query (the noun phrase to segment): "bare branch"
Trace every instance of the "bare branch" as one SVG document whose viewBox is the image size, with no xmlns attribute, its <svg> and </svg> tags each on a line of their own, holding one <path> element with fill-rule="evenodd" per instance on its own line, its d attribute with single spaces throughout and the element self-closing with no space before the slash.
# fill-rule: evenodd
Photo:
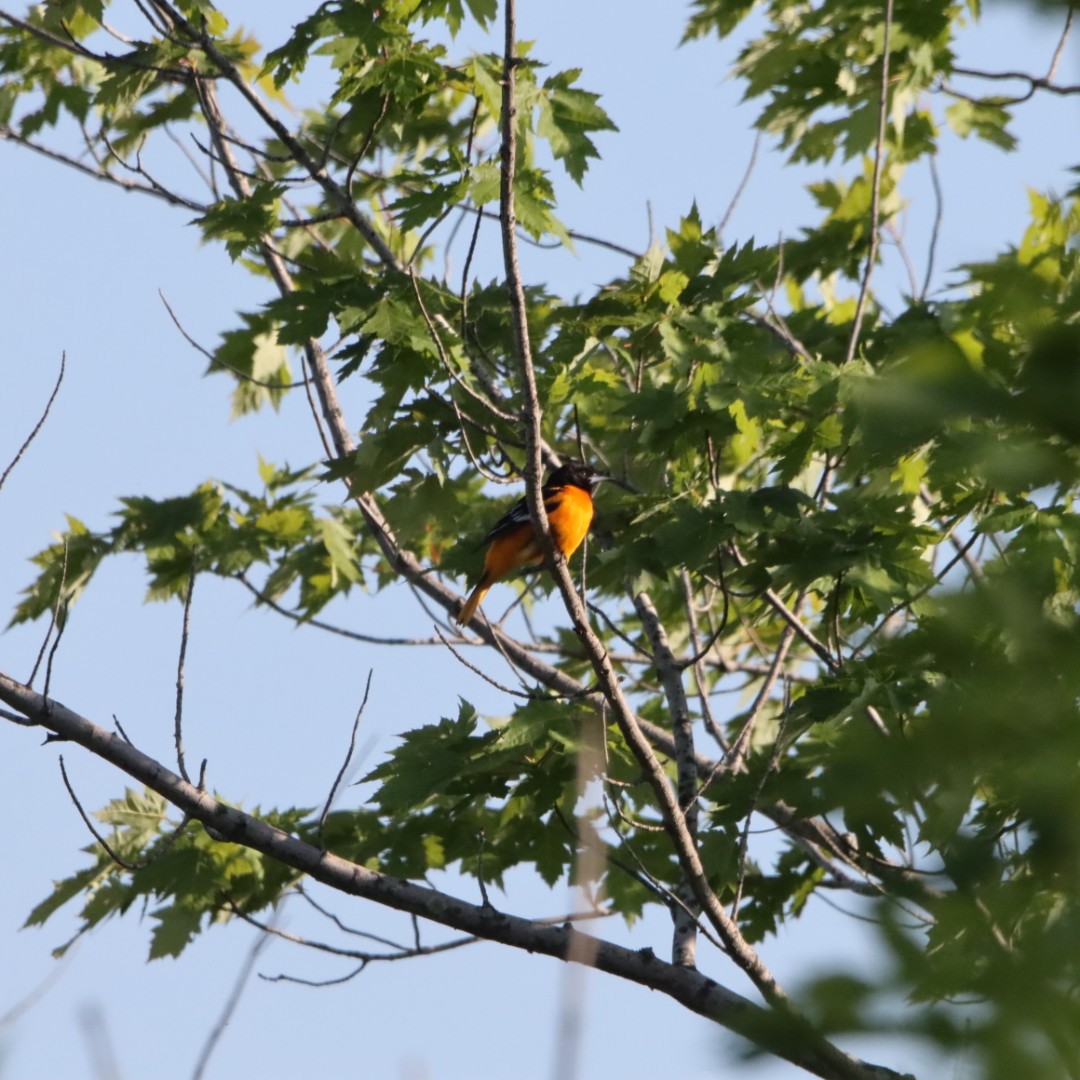
<svg viewBox="0 0 1080 1080">
<path fill-rule="evenodd" d="M 340 785 L 349 767 L 354 753 L 356 738 L 360 722 L 366 707 L 368 700 L 373 672 L 373 668 L 369 670 L 362 701 L 357 712 L 352 729 L 348 749 L 344 760 L 336 776 L 329 792 L 319 819 L 318 829 L 320 846 L 325 849 L 325 837 L 324 833 L 326 820 Z"/>
<path fill-rule="evenodd" d="M 178 660 L 176 683 L 176 698 L 174 722 L 174 738 L 178 769 L 184 780 L 190 782 L 185 763 L 182 734 L 183 698 L 185 675 L 185 661 L 190 629 L 190 612 L 197 569 L 196 553 L 192 551 L 191 566 L 187 588 L 185 592 L 181 639 Z"/>
<path fill-rule="evenodd" d="M 928 245 L 926 269 L 919 299 L 925 300 L 929 293 L 934 270 L 936 252 L 943 222 L 944 197 L 938 169 L 936 155 L 929 155 L 929 170 L 934 196 L 935 213 Z"/>
<path fill-rule="evenodd" d="M 759 128 L 756 132 L 751 152 L 745 171 L 717 228 L 717 234 L 720 239 L 750 181 L 758 159 L 763 133 Z"/>
<path fill-rule="evenodd" d="M 6 139 L 97 180 L 112 184 L 126 191 L 134 191 L 160 198 L 170 204 L 187 208 L 201 214 L 206 213 L 207 206 L 186 198 L 166 189 L 123 179 L 24 136 L 9 125 L 0 125 L 0 140 Z"/>
<path fill-rule="evenodd" d="M 118 865 L 124 869 L 131 871 L 138 869 L 140 864 L 130 863 L 119 856 L 96 828 L 85 811 L 76 795 L 66 772 L 63 755 L 59 755 L 59 765 L 63 781 L 72 802 L 89 831 L 108 856 Z"/>
<path fill-rule="evenodd" d="M 159 296 L 177 330 L 192 347 L 201 354 L 214 366 L 227 370 L 241 380 L 265 388 L 275 390 L 281 390 L 301 388 L 306 385 L 303 380 L 289 383 L 276 381 L 262 380 L 243 372 L 220 359 L 200 344 L 187 332 L 161 289 L 158 289 Z"/>
<path fill-rule="evenodd" d="M 665 630 L 649 594 L 642 592 L 634 596 L 635 608 L 651 644 L 656 672 L 663 687 L 673 730 L 679 806 L 683 814 L 690 841 L 696 845 L 698 824 L 697 782 L 692 719 L 682 679 L 683 666 L 674 656 Z M 696 961 L 696 912 L 678 908 L 675 913 L 675 926 L 673 946 L 673 962 L 693 968 Z M 682 898 L 688 906 L 692 904 L 692 896 Z"/>
<path fill-rule="evenodd" d="M 0 488 L 1 490 L 8 477 L 39 433 L 47 418 L 59 391 L 64 378 L 66 366 L 66 352 L 63 352 L 59 371 L 56 382 L 40 417 L 31 432 L 26 438 L 10 463 L 0 475 Z"/>
<path fill-rule="evenodd" d="M 890 63 L 891 36 L 893 17 L 893 0 L 886 0 L 881 63 L 880 97 L 872 179 L 869 237 L 866 267 L 862 280 L 845 357 L 847 364 L 853 360 L 858 346 L 864 317 L 869 298 L 870 283 L 880 242 L 879 233 L 881 180 L 885 154 L 885 142 L 888 119 L 888 94 Z"/>
<path fill-rule="evenodd" d="M 345 894 L 363 897 L 458 930 L 514 947 L 563 959 L 569 955 L 576 931 L 568 925 L 545 926 L 453 898 L 427 886 L 392 878 L 324 851 L 222 802 L 189 783 L 109 731 L 99 727 L 55 700 L 48 699 L 0 672 L 0 701 L 61 737 L 79 745 L 144 784 L 225 839 L 256 850 Z M 645 950 L 632 950 L 598 938 L 594 964 L 599 969 L 667 994 L 690 1010 L 715 1021 L 816 1075 L 864 1080 L 899 1078 L 897 1073 L 847 1056 L 787 1015 L 776 1016 L 698 972 L 666 963 Z"/>
<path fill-rule="evenodd" d="M 237 1008 L 259 957 L 271 940 L 270 934 L 260 934 L 253 945 L 238 974 L 232 990 L 218 1019 L 205 1042 L 192 1074 L 192 1080 L 201 1080 L 211 1057 L 219 1041 Z"/>
</svg>

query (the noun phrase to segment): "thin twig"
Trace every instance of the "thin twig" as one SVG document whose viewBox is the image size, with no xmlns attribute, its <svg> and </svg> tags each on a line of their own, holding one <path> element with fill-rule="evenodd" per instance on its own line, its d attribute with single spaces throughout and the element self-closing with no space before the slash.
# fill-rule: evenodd
<svg viewBox="0 0 1080 1080">
<path fill-rule="evenodd" d="M 39 1003 L 66 972 L 74 954 L 72 950 L 68 948 L 58 962 L 54 962 L 43 979 L 32 989 L 0 1016 L 0 1033 L 13 1028 L 18 1021 Z"/>
<path fill-rule="evenodd" d="M 831 670 L 836 670 L 839 665 L 827 647 L 819 641 L 816 637 L 803 623 L 796 613 L 789 608 L 778 594 L 771 587 L 764 590 L 763 595 L 776 612 L 780 615 Z M 749 565 L 737 545 L 732 543 L 731 550 L 736 562 L 742 567 Z"/>
<path fill-rule="evenodd" d="M 192 200 L 188 199 L 169 190 L 121 178 L 92 166 L 76 158 L 58 151 L 27 137 L 8 125 L 0 125 L 0 141 L 7 139 L 39 154 L 102 182 L 109 183 L 128 191 L 136 191 L 162 199 L 170 204 L 183 207 L 204 215 L 209 207 Z"/>
<path fill-rule="evenodd" d="M 741 771 L 746 757 L 754 727 L 781 673 L 789 650 L 795 635 L 795 628 L 790 625 L 785 628 L 778 644 L 768 673 L 761 686 L 740 732 L 722 763 L 722 771 Z M 708 785 L 707 781 L 701 785 L 703 790 Z"/>
<path fill-rule="evenodd" d="M 356 738 L 360 722 L 366 707 L 368 700 L 373 672 L 373 668 L 368 672 L 363 698 L 356 715 L 353 724 L 348 748 L 345 758 L 332 784 L 319 819 L 318 830 L 319 844 L 322 849 L 326 850 L 324 831 L 326 820 L 340 785 L 350 765 L 355 749 Z"/>
<path fill-rule="evenodd" d="M 613 252 L 634 260 L 640 260 L 644 254 L 640 252 L 614 241 L 569 228 L 566 233 L 571 239 L 592 246 L 596 246 Z M 539 241 L 524 233 L 516 230 L 516 234 L 531 246 L 546 250 L 554 250 L 565 246 L 562 241 L 548 242 Z M 494 220 L 499 220 L 500 214 L 478 207 L 477 212 L 479 216 Z M 468 208 L 459 204 L 455 204 L 461 208 Z"/>
<path fill-rule="evenodd" d="M 162 290 L 158 289 L 159 296 L 176 328 L 188 343 L 208 360 L 212 366 L 225 369 L 242 381 L 271 390 L 279 390 L 296 389 L 305 386 L 305 380 L 290 382 L 262 380 L 242 371 L 222 360 L 195 340 L 182 325 Z"/>
<path fill-rule="evenodd" d="M 402 952 L 408 948 L 393 940 L 348 926 L 336 915 L 315 901 L 304 888 L 302 883 L 298 883 L 292 893 L 298 895 L 316 911 L 335 925 L 339 930 L 349 935 L 360 937 Z"/>
<path fill-rule="evenodd" d="M 501 419 L 512 422 L 516 419 L 511 414 L 503 413 L 488 400 L 468 386 L 453 368 L 444 345 L 423 300 L 416 274 L 410 266 L 409 275 L 419 308 L 444 369 L 455 383 L 491 413 Z M 449 401 L 457 420 L 467 454 L 475 469 L 486 479 L 494 483 L 511 483 L 513 478 L 497 476 L 484 467 L 473 450 L 465 425 L 466 420 L 486 435 L 495 438 L 493 433 L 462 413 L 456 399 L 452 393 L 437 394 L 440 401 Z"/>
<path fill-rule="evenodd" d="M 1019 81 L 1028 83 L 1028 90 L 1024 94 L 1009 98 L 993 98 L 995 104 L 1005 106 L 1019 104 L 1029 100 L 1039 89 L 1061 96 L 1080 94 L 1080 84 L 1062 85 L 1053 83 L 1070 32 L 1075 12 L 1074 6 L 1070 4 L 1066 11 L 1065 25 L 1054 52 L 1046 75 L 1041 77 L 1018 71 L 989 71 L 959 66 L 954 66 L 951 71 L 957 75 L 995 81 Z M 944 84 L 943 89 L 956 96 L 970 100 L 966 95 L 952 89 Z"/>
<path fill-rule="evenodd" d="M 926 267 L 920 299 L 925 300 L 929 293 L 933 275 L 937 247 L 943 222 L 943 207 L 944 195 L 937 164 L 937 154 L 931 154 L 928 159 L 930 175 L 934 196 L 935 213 L 928 246 Z"/>
<path fill-rule="evenodd" d="M 284 983 L 320 989 L 339 986 L 349 982 L 364 971 L 369 961 L 364 960 L 350 972 L 341 977 L 322 979 L 309 979 L 284 973 L 269 975 L 259 973 L 258 978 L 263 981 L 270 983 Z"/>
<path fill-rule="evenodd" d="M 689 666 L 693 669 L 700 710 L 706 729 L 724 753 L 728 751 L 728 742 L 714 716 L 709 698 L 708 683 L 704 668 L 703 660 L 725 628 L 723 624 L 710 638 L 708 647 L 703 649 L 700 643 L 700 634 L 696 606 L 694 600 L 693 587 L 688 570 L 683 569 L 681 573 L 690 642 L 694 654 L 689 661 Z"/>
<path fill-rule="evenodd" d="M 907 275 L 911 295 L 914 300 L 919 294 L 919 288 L 915 266 L 901 232 L 894 223 L 888 222 L 885 227 L 903 262 Z"/>
<path fill-rule="evenodd" d="M 512 696 L 527 700 L 535 700 L 535 695 L 529 692 L 514 689 L 502 684 L 465 659 L 454 647 L 450 640 L 445 637 L 436 623 L 435 631 L 444 644 L 461 664 L 495 688 Z"/>
<path fill-rule="evenodd" d="M 851 653 L 851 658 L 856 659 L 863 653 L 873 638 L 889 625 L 894 618 L 936 587 L 940 585 L 946 575 L 960 562 L 966 560 L 971 547 L 980 540 L 980 534 L 974 531 L 971 536 L 964 544 L 956 546 L 956 552 L 930 582 L 921 587 L 913 595 L 894 605 L 870 630 Z"/>
<path fill-rule="evenodd" d="M 782 751 L 782 742 L 788 720 L 790 703 L 790 686 L 785 686 L 784 702 L 770 758 L 758 784 L 750 808 L 747 813 L 740 835 L 738 853 L 738 874 L 735 893 L 732 903 L 732 917 L 736 918 L 739 910 L 745 879 L 745 872 L 747 860 L 750 822 L 763 793 L 766 782 L 771 774 L 778 769 Z"/>
<path fill-rule="evenodd" d="M 60 617 L 61 608 L 65 606 L 64 590 L 65 590 L 69 556 L 69 538 L 65 535 L 63 539 L 63 557 L 60 581 L 58 585 L 56 599 L 51 613 L 49 626 L 40 648 L 33 668 L 26 684 L 32 686 L 42 661 L 53 631 Z"/>
<path fill-rule="evenodd" d="M 123 739 L 130 745 L 134 747 L 134 742 L 128 735 L 115 713 L 114 713 L 112 717 L 117 730 Z"/>
<path fill-rule="evenodd" d="M 124 869 L 134 871 L 140 868 L 140 864 L 130 863 L 119 856 L 96 828 L 85 811 L 74 791 L 67 774 L 63 756 L 59 755 L 59 764 L 63 782 L 74 805 L 88 829 L 105 852 L 115 863 Z"/>
<path fill-rule="evenodd" d="M 748 185 L 757 163 L 763 133 L 759 128 L 755 135 L 751 153 L 746 168 L 739 184 L 717 228 L 718 239 L 722 239 L 723 233 Z"/>
<path fill-rule="evenodd" d="M 442 643 L 437 637 L 420 638 L 391 638 L 365 634 L 334 625 L 318 619 L 297 614 L 279 604 L 250 581 L 243 572 L 237 572 L 234 576 L 255 598 L 257 603 L 265 605 L 275 612 L 287 618 L 300 626 L 307 626 L 363 643 L 393 646 L 429 646 L 438 645 Z"/>
<path fill-rule="evenodd" d="M 303 947 L 337 956 L 369 962 L 385 961 L 389 962 L 445 952 L 480 942 L 481 938 L 471 935 L 432 946 L 420 946 L 414 949 L 394 945 L 395 952 L 391 954 L 368 952 L 343 948 L 286 931 L 270 923 L 266 923 L 243 911 L 233 901 L 226 903 L 226 909 L 245 922 L 262 932 Z"/>
<path fill-rule="evenodd" d="M 186 782 L 191 782 L 186 766 L 184 754 L 182 734 L 183 699 L 185 676 L 185 661 L 190 629 L 190 614 L 194 585 L 197 572 L 196 554 L 193 550 L 187 588 L 185 593 L 181 640 L 178 661 L 176 683 L 176 698 L 174 722 L 174 738 L 179 772 Z"/>
<path fill-rule="evenodd" d="M 57 633 L 48 654 L 43 692 L 44 697 L 49 698 L 54 659 L 66 628 L 69 601 L 65 599 L 57 608 L 55 622 L 57 629 Z M 66 555 L 67 541 L 65 537 L 65 571 L 66 569 Z M 63 583 L 61 583 L 61 595 L 63 590 Z"/>
<path fill-rule="evenodd" d="M 97 54 L 69 36 L 61 37 L 52 33 L 43 26 L 26 21 L 5 11 L 0 11 L 0 18 L 10 23 L 30 35 L 48 44 L 70 53 L 96 62 L 104 66 L 109 58 L 107 54 Z"/>
<path fill-rule="evenodd" d="M 893 16 L 893 0 L 886 0 L 882 53 L 882 67 L 880 83 L 880 97 L 871 194 L 869 246 L 865 271 L 862 280 L 844 361 L 850 365 L 857 350 L 869 297 L 870 283 L 878 251 L 879 235 L 881 180 L 885 154 L 885 142 L 888 119 L 888 91 L 890 64 L 891 35 Z"/>
<path fill-rule="evenodd" d="M 192 1080 L 201 1080 L 207 1067 L 211 1056 L 237 1008 L 260 954 L 272 939 L 271 934 L 263 933 L 256 940 L 238 974 L 232 991 L 216 1023 L 210 1033 L 201 1052 L 192 1075 Z"/>
<path fill-rule="evenodd" d="M 66 363 L 66 350 L 62 355 L 60 368 L 56 382 L 40 417 L 32 430 L 0 477 L 0 490 L 10 474 L 41 430 L 47 418 L 59 391 L 64 378 Z"/>
</svg>

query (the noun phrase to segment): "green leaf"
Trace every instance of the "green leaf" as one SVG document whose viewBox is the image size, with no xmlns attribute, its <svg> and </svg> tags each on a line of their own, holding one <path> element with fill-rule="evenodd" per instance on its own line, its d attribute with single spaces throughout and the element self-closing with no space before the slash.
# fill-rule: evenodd
<svg viewBox="0 0 1080 1080">
<path fill-rule="evenodd" d="M 321 518 L 315 522 L 332 564 L 336 571 L 341 574 L 350 582 L 358 583 L 361 579 L 354 547 L 354 537 L 343 523 L 333 518 Z"/>
<path fill-rule="evenodd" d="M 569 175 L 580 186 L 590 158 L 600 157 L 588 134 L 594 131 L 618 131 L 604 110 L 598 106 L 599 96 L 573 87 L 582 72 L 575 69 L 552 76 L 543 85 L 544 92 L 538 99 L 539 116 L 536 129 L 539 136 L 547 140 L 556 159 L 562 161 Z"/>
<path fill-rule="evenodd" d="M 286 190 L 284 186 L 270 183 L 256 184 L 251 195 L 244 198 L 224 197 L 193 221 L 200 226 L 206 239 L 222 239 L 230 256 L 234 261 L 250 248 L 259 244 L 277 228 L 281 196 Z"/>
<path fill-rule="evenodd" d="M 1007 151 L 1015 150 L 1018 140 L 1005 128 L 1011 116 L 1007 109 L 991 100 L 974 101 L 962 98 L 946 107 L 945 114 L 950 127 L 958 134 L 965 138 L 973 134 Z"/>
<path fill-rule="evenodd" d="M 177 903 L 152 912 L 152 917 L 157 923 L 152 932 L 149 956 L 151 960 L 166 957 L 178 957 L 199 932 L 203 916 L 203 911 L 187 909 Z"/>
</svg>

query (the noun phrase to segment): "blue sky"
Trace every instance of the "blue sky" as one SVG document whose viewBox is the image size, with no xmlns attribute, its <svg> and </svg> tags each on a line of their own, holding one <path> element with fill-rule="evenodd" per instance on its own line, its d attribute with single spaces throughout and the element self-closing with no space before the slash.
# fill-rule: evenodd
<svg viewBox="0 0 1080 1080">
<path fill-rule="evenodd" d="M 9 612 L 33 572 L 26 561 L 72 513 L 96 528 L 106 525 L 119 495 L 177 495 L 209 477 L 256 486 L 258 456 L 297 465 L 321 456 L 300 396 L 288 399 L 280 412 L 228 421 L 228 382 L 201 377 L 205 362 L 178 336 L 157 296 L 162 289 L 192 335 L 209 347 L 268 292 L 183 225 L 191 214 L 104 187 L 0 142 L 6 196 L 3 391 L 0 466 L 10 459 L 49 395 L 62 351 L 68 352 L 68 376 L 43 434 L 0 493 L 0 604 Z M 581 1077 L 654 1078 L 678 1060 L 683 1080 L 716 1075 L 738 1045 L 661 997 L 594 973 L 571 975 L 555 962 L 484 946 L 370 970 L 342 988 L 314 990 L 253 980 L 205 1075 L 319 1075 L 326 1080 L 539 1080 L 553 1076 L 558 1018 L 568 979 L 582 979 L 586 1009 Z M 209 782 L 246 806 L 320 805 L 338 766 L 369 668 L 375 671 L 362 738 L 374 738 L 373 758 L 391 746 L 394 734 L 455 710 L 458 692 L 495 715 L 509 706 L 443 652 L 407 653 L 361 646 L 254 613 L 239 586 L 199 580 L 187 666 L 186 738 L 190 757 L 209 757 Z M 679 4 L 638 5 L 629 19 L 625 0 L 521 0 L 520 30 L 554 68 L 583 67 L 582 86 L 598 92 L 621 132 L 597 138 L 602 155 L 579 190 L 560 180 L 560 216 L 571 226 L 643 249 L 648 241 L 648 204 L 658 233 L 697 202 L 708 224 L 722 218 L 753 148 L 752 116 L 726 73 L 737 47 L 708 41 L 677 49 L 685 9 Z M 134 913 L 82 940 L 42 997 L 0 1032 L 0 1079 L 188 1078 L 255 936 L 243 926 L 211 930 L 179 960 L 145 964 L 150 925 Z M 106 726 L 115 713 L 139 746 L 169 761 L 180 611 L 176 605 L 143 605 L 145 582 L 135 561 L 107 565 L 75 610 L 57 660 L 52 689 L 67 704 Z M 63 791 L 53 747 L 37 749 L 37 734 L 0 725 L 3 888 L 0 892 L 0 1018 L 55 972 L 49 949 L 70 937 L 74 921 L 64 912 L 41 930 L 18 930 L 53 878 L 74 872 L 90 839 Z M 935 281 L 947 284 L 949 266 L 989 256 L 1024 229 L 1027 184 L 1064 191 L 1076 150 L 1077 99 L 1038 98 L 1014 125 L 1022 146 L 1012 156 L 970 141 L 949 140 L 940 159 L 946 206 Z M 813 216 L 802 185 L 819 174 L 790 170 L 767 148 L 725 232 L 730 241 L 792 234 Z M 809 918 L 763 950 L 783 981 L 795 984 L 819 962 L 873 963 L 873 933 L 815 902 Z M 1057 24 L 1013 6 L 992 5 L 961 54 L 968 66 L 1044 71 L 1056 41 Z M 622 271 L 621 258 L 581 245 L 576 256 L 523 248 L 525 274 L 572 294 Z M 357 595 L 331 612 L 336 621 L 363 630 L 426 632 L 425 619 L 401 591 L 372 599 Z M 65 760 L 84 805 L 95 808 L 121 793 L 122 777 L 70 748 Z M 279 941 L 261 954 L 257 971 L 326 979 L 349 970 Z M 247 2 L 221 5 L 269 46 L 280 41 L 300 7 Z M 542 915 L 567 910 L 571 898 L 515 878 L 495 905 Z M 907 236 L 921 269 L 933 213 L 925 175 L 910 176 Z M 24 676 L 33 664 L 44 626 L 0 635 L 0 668 Z M 331 901 L 345 920 L 377 933 L 409 937 L 408 922 L 367 905 Z M 654 916 L 629 933 L 611 924 L 605 932 L 630 943 L 667 950 L 666 920 Z M 285 928 L 318 936 L 327 932 L 291 901 Z M 492 230 L 484 236 L 480 275 L 498 273 L 498 240 Z M 769 1062 L 744 1071 L 755 1080 L 796 1076 L 791 1067 Z M 744 993 L 748 988 L 720 958 L 708 957 L 710 972 Z M 1080 77 L 1077 47 L 1072 44 L 1061 65 L 1063 82 Z M 895 1067 L 921 1062 L 851 1043 Z M 359 421 L 359 388 L 346 386 L 346 408 Z M 100 1033 L 107 1032 L 117 1067 L 102 1064 Z M 902 279 L 894 257 L 881 274 L 894 290 Z M 404 673 L 420 660 L 423 680 Z M 472 899 L 473 883 L 451 883 Z"/>
</svg>

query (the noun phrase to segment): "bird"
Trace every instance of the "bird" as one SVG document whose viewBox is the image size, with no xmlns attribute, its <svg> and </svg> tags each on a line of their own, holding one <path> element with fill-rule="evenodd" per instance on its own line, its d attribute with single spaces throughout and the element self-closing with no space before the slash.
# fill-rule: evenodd
<svg viewBox="0 0 1080 1080">
<path fill-rule="evenodd" d="M 481 577 L 469 595 L 455 621 L 461 626 L 470 622 L 482 601 L 493 584 L 520 568 L 541 565 L 545 557 L 540 539 L 535 532 L 525 497 L 517 501 L 494 525 L 480 543 L 487 545 Z M 608 478 L 582 462 L 570 461 L 552 470 L 542 488 L 542 496 L 555 548 L 567 559 L 577 550 L 588 532 L 594 515 L 592 494 L 598 484 Z"/>
</svg>

